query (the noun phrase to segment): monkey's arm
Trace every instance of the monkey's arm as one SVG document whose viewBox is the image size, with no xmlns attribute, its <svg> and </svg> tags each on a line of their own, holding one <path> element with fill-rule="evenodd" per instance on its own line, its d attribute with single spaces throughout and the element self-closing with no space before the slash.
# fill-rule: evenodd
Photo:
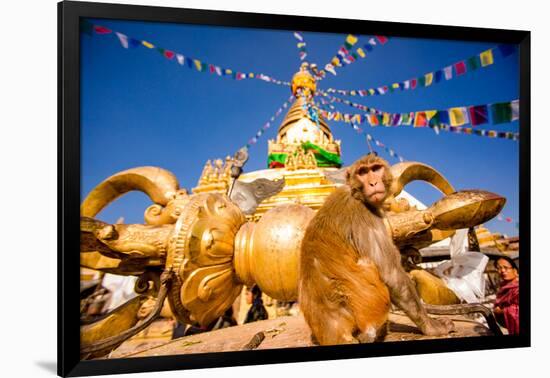
<svg viewBox="0 0 550 378">
<path fill-rule="evenodd" d="M 404 311 L 407 315 L 419 328 L 424 334 L 434 336 L 446 334 L 454 330 L 453 323 L 447 319 L 434 319 L 429 317 L 427 312 L 420 300 L 413 282 L 403 269 L 400 263 L 399 251 L 395 247 L 388 251 L 388 262 L 381 261 L 382 267 L 379 268 L 381 277 L 389 289 L 392 302 Z"/>
<path fill-rule="evenodd" d="M 355 242 L 362 258 L 365 257 L 373 262 L 377 266 L 381 279 L 387 286 L 390 292 L 391 301 L 404 311 L 407 315 L 419 328 L 425 335 L 443 335 L 453 330 L 452 322 L 442 319 L 441 320 L 430 318 L 426 310 L 423 306 L 417 293 L 413 282 L 401 266 L 401 260 L 399 252 L 391 240 L 385 233 L 383 228 L 374 226 L 371 230 L 369 237 L 362 236 L 366 233 L 356 229 L 353 230 Z"/>
</svg>

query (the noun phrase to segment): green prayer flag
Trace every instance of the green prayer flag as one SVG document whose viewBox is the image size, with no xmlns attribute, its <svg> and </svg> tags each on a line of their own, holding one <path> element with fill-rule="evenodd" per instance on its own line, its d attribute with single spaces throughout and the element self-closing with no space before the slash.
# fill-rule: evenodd
<svg viewBox="0 0 550 378">
<path fill-rule="evenodd" d="M 467 59 L 466 63 L 468 68 L 468 70 L 475 70 L 481 67 L 481 63 L 478 55 L 477 55 Z"/>
<path fill-rule="evenodd" d="M 426 82 L 425 77 L 426 76 L 420 76 L 420 78 L 419 76 L 417 80 L 418 82 L 418 86 L 420 87 L 424 87 Z"/>
<path fill-rule="evenodd" d="M 510 102 L 503 103 L 495 103 L 490 106 L 492 119 L 492 123 L 495 124 L 511 122 L 512 118 L 512 107 Z"/>
</svg>

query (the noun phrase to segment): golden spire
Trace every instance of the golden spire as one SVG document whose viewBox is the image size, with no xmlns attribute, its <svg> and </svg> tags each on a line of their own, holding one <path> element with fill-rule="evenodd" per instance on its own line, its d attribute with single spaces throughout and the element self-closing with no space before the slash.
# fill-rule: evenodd
<svg viewBox="0 0 550 378">
<path fill-rule="evenodd" d="M 299 71 L 293 76 L 291 84 L 291 89 L 294 96 L 297 96 L 297 91 L 301 88 L 305 93 L 303 94 L 309 95 L 313 95 L 316 90 L 316 81 L 314 77 L 310 73 L 308 69 L 309 67 L 308 63 L 304 62 L 301 66 Z"/>
<path fill-rule="evenodd" d="M 311 143 L 333 154 L 340 155 L 340 141 L 335 141 L 331 131 L 326 121 L 312 102 L 316 89 L 316 81 L 309 71 L 309 67 L 308 63 L 302 63 L 300 70 L 292 77 L 291 89 L 295 99 L 279 127 L 277 139 L 268 141 L 268 154 L 285 154 L 294 153 L 298 147 L 301 147 L 303 143 Z"/>
</svg>

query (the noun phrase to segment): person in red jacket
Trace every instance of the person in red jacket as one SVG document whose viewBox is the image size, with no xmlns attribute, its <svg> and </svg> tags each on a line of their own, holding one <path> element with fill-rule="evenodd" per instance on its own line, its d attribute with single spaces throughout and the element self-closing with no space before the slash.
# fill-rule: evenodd
<svg viewBox="0 0 550 378">
<path fill-rule="evenodd" d="M 508 334 L 513 335 L 519 334 L 519 272 L 517 267 L 513 260 L 505 255 L 497 259 L 495 265 L 501 279 L 500 289 L 497 293 L 494 311 L 495 316 L 498 322 L 507 328 Z"/>
</svg>

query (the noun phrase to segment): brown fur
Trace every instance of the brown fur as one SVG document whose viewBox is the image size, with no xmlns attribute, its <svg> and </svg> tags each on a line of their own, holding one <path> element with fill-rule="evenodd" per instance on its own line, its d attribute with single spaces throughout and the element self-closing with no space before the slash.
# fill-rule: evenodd
<svg viewBox="0 0 550 378">
<path fill-rule="evenodd" d="M 425 334 L 442 334 L 450 331 L 450 326 L 428 317 L 421 304 L 412 282 L 401 266 L 399 253 L 385 227 L 381 205 L 392 180 L 387 162 L 371 153 L 358 161 L 349 168 L 347 177 L 348 185 L 339 188 L 331 194 L 306 229 L 301 248 L 299 297 L 300 307 L 316 341 L 323 345 L 349 343 L 372 342 L 380 339 L 385 333 L 390 305 L 390 300 L 403 309 Z M 379 190 L 381 184 L 385 191 L 383 197 L 370 197 L 369 188 Z"/>
</svg>

